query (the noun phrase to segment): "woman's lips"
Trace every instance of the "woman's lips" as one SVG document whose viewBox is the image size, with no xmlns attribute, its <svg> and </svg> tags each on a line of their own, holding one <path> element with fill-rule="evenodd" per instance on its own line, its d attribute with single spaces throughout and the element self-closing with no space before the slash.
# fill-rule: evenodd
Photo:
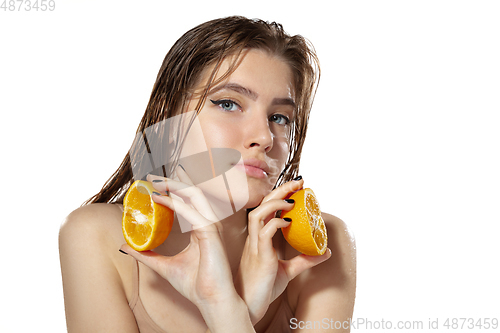
<svg viewBox="0 0 500 333">
<path fill-rule="evenodd" d="M 238 168 L 243 171 L 248 175 L 252 177 L 259 178 L 267 178 L 268 176 L 268 172 L 269 168 L 266 163 L 260 160 L 254 159 L 244 160 L 243 164 L 239 163 L 235 165 Z"/>
<path fill-rule="evenodd" d="M 236 167 L 237 167 L 245 172 L 247 175 L 258 178 L 265 178 L 267 177 L 267 173 L 263 170 L 259 168 L 252 166 L 237 164 Z"/>
</svg>

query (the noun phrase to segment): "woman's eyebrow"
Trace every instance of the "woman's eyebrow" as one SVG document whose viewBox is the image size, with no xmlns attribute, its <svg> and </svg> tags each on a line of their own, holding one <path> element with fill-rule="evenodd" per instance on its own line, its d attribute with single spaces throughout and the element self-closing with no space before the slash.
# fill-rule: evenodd
<svg viewBox="0 0 500 333">
<path fill-rule="evenodd" d="M 255 92 L 251 90 L 236 83 L 229 83 L 215 87 L 213 90 L 211 90 L 209 94 L 212 94 L 218 91 L 226 89 L 232 90 L 236 92 L 246 96 L 255 101 L 258 97 L 259 95 Z"/>
<path fill-rule="evenodd" d="M 252 90 L 240 85 L 236 83 L 228 83 L 216 87 L 209 92 L 209 95 L 221 90 L 228 89 L 236 92 L 246 96 L 254 101 L 258 99 L 259 95 Z M 295 108 L 296 104 L 292 98 L 274 98 L 271 105 L 289 105 Z"/>
<path fill-rule="evenodd" d="M 289 105 L 295 108 L 296 105 L 293 99 L 291 98 L 274 98 L 272 102 L 272 105 Z"/>
</svg>

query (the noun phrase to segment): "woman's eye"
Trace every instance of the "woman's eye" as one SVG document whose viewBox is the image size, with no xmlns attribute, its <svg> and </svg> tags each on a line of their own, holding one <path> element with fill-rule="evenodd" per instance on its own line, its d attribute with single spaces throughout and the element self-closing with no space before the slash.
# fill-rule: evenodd
<svg viewBox="0 0 500 333">
<path fill-rule="evenodd" d="M 279 114 L 275 114 L 270 117 L 270 121 L 275 122 L 280 125 L 286 125 L 290 123 L 290 122 L 289 118 L 283 115 Z"/>
<path fill-rule="evenodd" d="M 219 100 L 215 101 L 213 100 L 209 100 L 214 104 L 220 106 L 223 110 L 228 111 L 237 111 L 238 109 L 238 105 L 234 102 L 230 100 Z"/>
</svg>

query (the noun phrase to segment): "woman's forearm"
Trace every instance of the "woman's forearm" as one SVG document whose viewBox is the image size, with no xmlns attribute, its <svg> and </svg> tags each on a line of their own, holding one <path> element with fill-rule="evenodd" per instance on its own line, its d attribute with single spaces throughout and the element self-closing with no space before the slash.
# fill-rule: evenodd
<svg viewBox="0 0 500 333">
<path fill-rule="evenodd" d="M 239 332 L 250 332 L 254 333 L 255 331 L 251 322 L 247 307 L 244 301 L 239 297 L 233 299 L 230 301 L 216 305 L 207 306 L 205 307 L 201 306 L 199 307 L 202 314 L 208 327 L 207 333 L 217 333 L 234 332 L 236 327 Z"/>
</svg>

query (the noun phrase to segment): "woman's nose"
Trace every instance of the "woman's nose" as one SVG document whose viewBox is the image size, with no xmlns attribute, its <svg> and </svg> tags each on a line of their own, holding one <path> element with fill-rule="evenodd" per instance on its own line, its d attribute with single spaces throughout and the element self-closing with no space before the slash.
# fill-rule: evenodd
<svg viewBox="0 0 500 333">
<path fill-rule="evenodd" d="M 267 153 L 272 149 L 273 145 L 274 134 L 270 131 L 269 123 L 267 117 L 252 117 L 252 119 L 249 119 L 249 123 L 246 129 L 245 147 L 251 149 L 260 149 Z"/>
</svg>

